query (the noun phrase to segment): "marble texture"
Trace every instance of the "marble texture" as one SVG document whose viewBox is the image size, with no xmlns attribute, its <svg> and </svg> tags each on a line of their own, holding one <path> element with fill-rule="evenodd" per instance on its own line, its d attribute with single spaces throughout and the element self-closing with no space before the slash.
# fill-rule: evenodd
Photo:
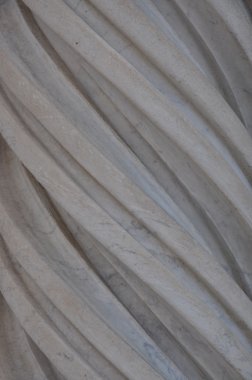
<svg viewBox="0 0 252 380">
<path fill-rule="evenodd" d="M 0 270 L 0 380 L 186 380 L 252 380 L 252 138 L 252 30 L 250 1 L 232 0 L 5 0 L 0 3 Z"/>
</svg>

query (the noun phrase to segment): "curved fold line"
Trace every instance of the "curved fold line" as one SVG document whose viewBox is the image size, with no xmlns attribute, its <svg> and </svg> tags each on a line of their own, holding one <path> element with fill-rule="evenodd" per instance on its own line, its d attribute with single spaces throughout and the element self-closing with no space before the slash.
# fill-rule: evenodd
<svg viewBox="0 0 252 380">
<path fill-rule="evenodd" d="M 21 82 L 21 86 L 20 90 L 22 91 L 23 94 L 23 90 L 22 87 L 24 84 L 25 77 L 23 77 L 23 82 Z M 241 198 L 242 203 L 244 201 L 245 201 L 246 196 L 244 192 L 243 193 L 243 198 Z M 48 119 L 46 122 L 44 115 L 43 118 L 43 124 L 48 123 Z M 236 197 L 232 197 L 233 199 L 234 205 L 236 205 Z M 240 211 L 239 207 L 235 206 L 235 208 L 239 213 Z M 245 216 L 245 221 L 249 222 L 243 212 L 243 219 Z M 236 180 L 236 186 L 240 186 L 240 184 L 239 185 L 239 181 Z M 211 176 L 207 178 L 209 178 L 214 181 L 214 178 Z M 9 72 L 10 66 L 10 62 L 9 60 L 8 70 Z M 21 96 L 22 99 L 19 100 L 23 101 L 26 100 Z M 11 79 L 7 81 L 10 82 L 12 81 L 12 77 Z M 40 92 L 40 96 L 42 100 L 42 95 Z M 19 86 L 15 89 L 18 90 L 20 86 Z M 49 109 L 50 109 L 50 105 L 46 108 Z M 227 197 L 227 192 L 226 194 L 224 190 L 225 197 L 226 195 Z M 246 211 L 247 211 L 247 207 L 243 210 Z M 62 138 L 61 134 L 58 138 Z M 26 84 L 29 85 L 32 83 L 26 82 L 30 84 Z M 240 191 L 242 191 L 241 188 L 242 187 L 240 187 Z M 250 193 L 247 193 L 247 195 L 250 195 Z M 218 163 L 219 166 L 220 162 L 220 160 Z M 38 110 L 37 104 L 36 105 L 36 106 Z M 54 109 L 55 110 L 56 110 L 55 106 Z M 216 180 L 214 183 L 216 184 Z M 31 100 L 34 101 L 34 99 Z M 77 133 L 77 131 L 74 132 Z M 13 73 L 14 75 L 14 72 Z M 34 98 L 34 95 L 33 96 Z M 64 139 L 64 136 L 63 137 Z M 215 177 L 216 179 L 216 176 Z M 230 197 L 229 198 L 230 200 Z M 247 212 L 246 213 L 247 215 Z"/>
<path fill-rule="evenodd" d="M 4 211 L 6 223 L 6 228 L 12 226 L 12 230 L 15 231 L 15 240 L 18 239 L 19 249 L 19 255 L 15 254 L 15 259 L 20 263 L 40 288 L 60 311 L 73 323 L 76 328 L 85 333 L 85 337 L 110 361 L 115 362 L 119 369 L 123 373 L 130 379 L 135 379 L 136 374 L 142 379 L 161 379 L 157 372 L 145 361 L 139 356 L 136 357 L 136 352 L 120 339 L 100 321 L 86 304 L 84 308 L 82 303 L 69 287 L 58 276 L 46 263 L 41 260 L 38 254 L 31 245 L 29 240 L 25 239 L 21 231 L 14 227 L 14 223 L 8 214 Z M 17 242 L 7 236 L 8 232 L 4 227 L 3 235 L 10 250 L 14 252 Z M 131 362 L 131 366 L 129 369 L 125 362 L 126 356 Z M 15 314 L 19 315 L 19 310 L 15 310 Z M 47 274 L 46 282 L 43 273 Z M 36 263 L 32 262 L 36 256 Z M 0 206 L 3 212 L 2 203 Z M 94 330 L 97 334 L 92 334 Z M 124 357 L 121 356 L 123 351 Z M 34 339 L 37 344 L 38 342 Z"/>
<path fill-rule="evenodd" d="M 207 44 L 200 32 L 190 20 L 186 16 L 182 8 L 180 8 L 176 1 L 177 0 L 173 0 L 174 5 L 186 24 L 187 24 L 189 29 L 190 29 L 193 36 L 201 50 L 203 55 L 208 57 L 210 61 L 209 65 L 211 72 L 212 76 L 216 78 L 217 83 L 221 82 L 227 102 L 238 116 L 243 124 L 245 124 L 239 105 L 234 92 L 231 86 L 230 82 L 226 76 L 220 64 L 217 60 L 213 52 Z"/>
<path fill-rule="evenodd" d="M 121 1 L 120 8 L 117 0 L 113 7 L 114 0 L 103 1 L 98 7 L 110 20 L 112 19 L 115 25 L 122 29 L 126 36 L 134 39 L 134 43 L 149 57 L 155 62 L 155 64 L 187 97 L 202 115 L 209 120 L 216 133 L 223 138 L 230 147 L 236 158 L 247 175 L 251 176 L 251 149 L 251 138 L 243 125 L 232 110 L 216 90 L 206 79 L 203 74 L 196 70 L 191 62 L 181 55 L 175 46 L 169 42 L 167 38 L 156 30 L 145 17 L 138 12 L 139 19 L 142 20 L 141 27 L 141 31 L 134 32 L 137 25 L 132 17 L 138 11 L 134 8 L 133 14 L 129 6 L 130 2 L 126 4 Z M 117 87 L 119 88 L 120 78 L 116 76 L 116 79 L 100 64 L 96 62 L 96 57 L 90 60 L 87 53 L 83 54 L 80 44 L 77 47 L 72 40 L 64 33 L 54 19 L 54 23 L 48 19 L 44 19 L 39 7 L 33 7 L 29 0 L 23 1 L 52 29 L 75 50 L 92 64 L 110 80 Z M 74 15 L 73 11 L 69 9 L 68 17 L 77 20 L 78 16 Z M 121 23 L 119 18 L 123 15 L 127 22 Z M 96 35 L 97 44 L 99 40 L 100 50 L 102 43 Z M 56 2 L 57 10 L 63 5 Z M 121 87 L 122 93 L 126 88 L 124 80 L 124 88 Z M 133 74 L 133 70 L 131 70 L 128 81 Z M 91 0 L 95 5 L 98 0 Z M 199 83 L 200 85 L 200 96 L 198 93 Z M 88 29 L 87 25 L 85 25 L 86 34 Z M 84 22 L 82 19 L 82 29 L 84 26 Z M 144 25 L 148 25 L 148 31 Z M 94 37 L 90 30 L 90 36 Z M 131 7 L 135 6 L 131 2 Z M 190 69 L 190 75 L 187 74 Z M 239 134 L 236 133 L 239 128 Z M 110 8 L 107 4 L 111 4 Z M 122 8 L 119 13 L 117 11 Z M 139 103 L 134 99 L 135 103 Z"/>
<path fill-rule="evenodd" d="M 235 204 L 238 212 L 243 214 L 244 219 L 247 223 L 252 225 L 252 217 L 249 213 L 248 206 L 251 202 L 245 202 L 246 197 L 251 195 L 244 189 L 238 189 L 235 197 L 229 183 L 231 174 L 229 167 L 223 169 L 220 164 L 222 160 L 218 159 L 218 163 L 215 164 L 210 161 L 217 155 L 213 154 L 210 158 L 206 153 L 211 147 L 193 131 L 189 127 L 184 121 L 176 119 L 173 120 L 178 130 L 169 129 L 171 139 L 185 151 L 196 165 L 200 166 L 204 173 L 206 171 L 208 177 L 214 179 L 215 183 L 230 201 Z M 145 112 L 152 121 L 155 113 L 156 124 L 167 133 L 167 121 L 175 117 L 174 112 L 165 108 L 163 103 L 164 99 L 155 92 L 155 99 L 152 99 L 153 94 L 147 91 L 148 85 L 144 94 L 147 99 L 148 97 L 148 101 L 153 100 L 151 115 L 149 110 L 145 109 Z M 135 83 L 131 82 L 132 77 L 134 70 L 126 64 L 123 71 L 121 68 L 117 74 L 113 70 L 113 82 L 117 85 L 119 81 L 123 80 L 124 88 L 128 87 L 130 91 L 132 98 L 140 107 L 146 108 L 146 99 L 143 103 L 142 97 L 139 97 L 140 85 L 139 83 L 136 89 Z M 111 53 L 110 58 L 112 61 L 115 59 L 125 63 L 117 53 L 103 43 L 86 25 L 84 30 L 90 35 L 91 41 L 86 37 L 83 41 L 88 44 L 92 42 L 96 48 L 91 50 L 92 57 L 95 63 L 102 67 L 102 57 L 97 61 L 94 55 L 94 50 L 100 56 L 99 51 L 105 50 Z M 72 28 L 81 21 L 81 30 L 84 27 L 83 22 L 76 17 L 69 8 L 68 19 L 74 18 L 75 22 L 71 22 Z M 222 177 L 220 169 L 226 171 L 225 181 L 222 181 Z M 74 34 L 73 32 L 69 38 L 69 34 L 65 35 L 68 44 Z M 188 135 L 185 140 L 178 137 L 178 133 L 183 133 L 184 136 Z M 127 69 L 130 69 L 131 75 L 127 75 L 127 81 L 125 82 L 124 77 L 126 73 L 129 74 Z M 242 198 L 237 199 L 237 193 L 243 193 Z M 55 29 L 57 23 L 54 18 L 52 27 Z M 200 141 L 195 150 L 195 140 L 199 139 Z M 194 149 L 189 145 L 193 138 L 194 144 Z M 141 76 L 141 84 L 147 85 Z M 240 187 L 241 183 L 237 182 L 235 187 Z M 60 27 L 58 23 L 56 32 L 59 32 Z M 131 84 L 134 85 L 134 92 L 132 92 Z M 113 66 L 119 69 L 119 64 Z M 66 29 L 66 22 L 64 25 L 64 32 Z M 59 12 L 61 4 L 57 8 Z M 85 49 L 86 58 L 88 54 Z M 63 8 L 65 13 L 68 10 Z M 157 98 L 159 98 L 159 102 L 156 102 Z M 81 45 L 79 43 L 77 50 Z M 120 71 L 120 78 L 118 75 Z M 190 137 L 188 134 L 190 131 Z"/>
<path fill-rule="evenodd" d="M 246 361 L 245 357 L 241 358 L 243 362 L 242 369 L 239 364 L 240 356 L 243 350 L 239 350 L 239 355 L 237 349 L 239 345 L 237 346 L 238 342 L 236 340 L 234 346 L 230 346 L 229 353 L 223 350 L 223 343 L 228 336 L 229 344 L 230 345 L 232 340 L 230 335 L 222 332 L 224 326 L 219 325 L 219 321 L 211 316 L 211 310 L 207 310 L 208 319 L 212 318 L 213 325 L 217 324 L 216 328 L 218 332 L 217 336 L 213 336 L 206 331 L 205 330 L 205 317 L 202 316 L 206 313 L 205 305 L 203 309 L 195 299 L 190 305 L 190 307 L 185 307 L 185 306 L 191 298 L 184 289 L 180 291 L 180 286 L 173 277 L 172 273 L 169 276 L 169 280 L 170 284 L 167 283 L 167 276 L 163 269 L 163 267 L 153 260 L 153 258 L 146 252 L 144 252 L 142 248 L 137 256 L 130 249 L 135 249 L 130 239 L 127 237 L 128 242 L 126 247 L 123 247 L 126 236 L 116 231 L 115 226 L 113 228 L 113 243 L 105 243 L 111 252 L 113 252 L 123 262 L 128 266 L 132 267 L 137 276 L 145 281 L 147 281 L 154 290 L 170 304 L 172 302 L 174 306 L 184 318 L 186 313 L 192 325 L 194 320 L 193 314 L 196 312 L 197 316 L 197 328 L 204 336 L 206 333 L 209 344 L 213 345 L 228 361 L 232 367 L 240 373 L 250 373 L 249 365 Z M 41 170 L 39 170 L 39 182 L 41 182 L 53 196 L 55 190 L 54 186 L 56 185 L 57 191 L 57 200 L 62 202 L 64 195 L 64 190 L 71 194 L 76 193 L 75 200 L 79 199 L 82 203 L 84 200 L 84 193 L 78 194 L 79 191 L 74 190 L 73 184 L 69 183 L 65 189 L 59 183 L 60 178 L 64 179 L 65 175 L 55 168 L 51 161 L 47 166 L 46 164 L 47 170 L 46 178 L 44 172 L 42 176 Z M 80 219 L 82 226 L 84 221 L 85 228 L 93 234 L 96 232 L 92 230 L 93 222 L 97 221 L 97 216 L 100 221 L 107 219 L 89 198 L 87 205 L 85 202 L 85 208 L 88 208 L 92 213 L 92 220 L 89 214 L 88 223 L 83 219 L 83 204 L 81 208 L 82 212 L 80 215 L 79 205 L 74 205 L 68 198 L 67 206 L 72 203 L 70 209 L 68 207 L 70 214 L 73 212 L 76 218 Z M 100 241 L 101 234 L 108 239 L 111 233 L 111 226 L 105 223 L 103 226 L 103 231 L 99 230 L 99 234 L 98 238 Z M 25 164 L 34 174 L 36 178 L 38 174 L 37 169 L 33 164 L 32 160 L 29 159 Z M 180 293 L 178 298 L 168 297 L 167 300 L 167 295 L 171 290 L 171 280 L 174 284 L 177 294 Z M 145 257 L 149 263 L 147 267 L 152 266 L 151 274 L 145 275 L 146 267 Z M 48 168 L 53 171 L 57 178 L 57 183 L 54 184 L 55 180 L 48 172 Z M 8 120 L 8 129 L 10 132 L 10 129 L 13 119 L 12 115 L 9 115 Z M 23 140 L 22 134 L 20 132 L 20 125 L 19 128 L 20 144 L 27 144 Z M 38 158 L 42 153 L 38 145 L 36 147 L 36 154 Z M 47 156 L 41 159 L 42 164 L 49 160 Z M 229 285 L 231 279 L 227 278 L 224 285 Z M 30 145 L 29 158 L 32 151 L 32 145 L 30 140 L 29 147 Z M 242 296 L 241 298 L 242 293 L 239 291 L 240 298 L 235 301 L 241 302 Z M 22 161 L 26 161 L 24 153 L 22 152 Z M 233 289 L 232 296 L 234 295 L 235 283 L 233 283 Z M 245 313 L 243 320 L 245 322 L 247 318 Z M 16 147 L 16 151 L 19 156 L 21 152 L 17 152 L 17 145 Z M 222 271 L 218 268 L 217 268 L 217 273 Z M 212 273 L 214 273 L 213 268 L 210 268 Z M 196 310 L 198 306 L 200 306 L 200 310 Z M 116 241 L 119 237 L 118 245 Z M 22 258 L 22 263 L 24 263 L 24 258 Z M 48 267 L 47 269 L 48 273 L 50 270 Z M 134 261 L 137 257 L 137 262 Z M 238 359 L 237 365 L 235 364 Z M 243 310 L 239 310 L 240 313 Z M 34 265 L 37 264 L 33 262 Z"/>
<path fill-rule="evenodd" d="M 117 299 L 113 296 L 99 279 L 86 264 L 83 260 L 80 260 L 79 255 L 75 252 L 74 247 L 70 245 L 66 238 L 58 228 L 55 222 L 45 210 L 43 211 L 44 206 L 36 199 L 38 203 L 36 208 L 36 201 L 33 205 L 29 224 L 29 217 L 27 217 L 25 225 L 28 224 L 32 230 L 32 225 L 35 224 L 36 216 L 40 214 L 46 216 L 46 224 L 53 225 L 53 229 L 47 239 L 46 253 L 40 252 L 43 258 L 53 271 L 59 275 L 69 286 L 75 290 L 79 297 L 83 299 L 89 306 L 106 324 L 111 329 L 144 358 L 152 367 L 161 371 L 165 374 L 173 371 L 173 366 L 161 351 L 145 333 L 142 329 L 127 313 L 121 306 Z M 8 184 L 6 188 L 10 187 L 16 190 L 19 195 L 20 202 L 19 209 L 22 215 L 22 207 L 29 206 L 22 196 L 22 192 L 26 194 L 31 204 L 33 197 L 37 197 L 37 193 L 32 194 L 19 177 L 18 181 L 21 187 L 20 192 L 15 186 L 15 182 Z M 12 216 L 21 227 L 22 219 L 19 223 L 17 214 L 12 206 Z M 9 173 L 9 177 L 17 176 L 8 164 Z M 51 253 L 50 251 L 49 238 L 51 235 L 54 242 Z M 65 266 L 67 272 L 61 273 L 60 269 Z M 77 272 L 71 272 L 71 268 L 78 268 Z M 40 247 L 37 243 L 37 249 L 42 249 L 45 243 Z M 148 356 L 149 354 L 147 347 L 152 351 L 152 355 Z M 82 268 L 83 277 L 78 274 Z M 17 203 L 9 199 L 11 204 Z M 35 231 L 33 235 L 35 239 L 37 238 Z M 3 203 L 8 204 L 7 199 Z M 32 215 L 33 211 L 35 215 L 33 219 Z M 53 261 L 49 258 L 53 255 Z M 26 229 L 22 226 L 22 230 Z M 70 255 L 69 260 L 66 259 Z M 66 250 L 66 255 L 63 254 Z M 70 282 L 68 277 L 70 275 Z M 35 240 L 34 246 L 36 246 Z"/>
<path fill-rule="evenodd" d="M 2 108 L 4 118 L 7 111 L 6 126 L 7 130 L 2 130 L 7 141 L 13 147 L 13 137 L 8 133 L 14 128 L 18 128 L 20 139 L 18 142 L 14 141 L 14 149 L 17 154 L 42 185 L 51 193 L 54 199 L 54 192 L 57 188 L 57 200 L 59 197 L 63 200 L 66 194 L 70 194 L 73 189 L 77 196 L 76 200 L 80 200 L 84 197 L 84 193 L 79 191 L 75 184 L 67 181 L 70 190 L 55 183 L 55 175 L 51 178 L 49 178 L 47 172 L 43 172 L 41 167 L 37 167 L 32 160 L 28 159 L 30 154 L 42 154 L 44 158 L 40 160 L 42 164 L 49 168 L 52 166 L 54 172 L 57 169 L 51 160 L 51 158 L 43 153 L 38 143 L 34 146 L 34 142 L 23 128 L 20 129 L 20 124 L 16 125 L 17 122 L 14 118 L 12 114 L 8 113 L 6 106 L 5 108 Z M 213 289 L 215 293 L 219 293 L 220 299 L 233 311 L 233 305 L 238 301 L 230 302 L 232 297 L 226 297 L 224 296 L 223 289 L 227 286 L 226 290 L 230 291 L 229 283 L 231 280 L 219 266 L 209 257 L 206 261 L 207 265 L 203 264 L 205 259 L 200 252 L 197 246 L 192 246 L 193 242 L 186 239 L 182 238 L 183 244 L 183 249 L 185 249 L 184 243 L 190 243 L 186 255 L 180 249 L 177 253 L 182 261 L 185 261 L 190 268 L 194 271 L 199 265 L 203 265 L 204 278 L 199 270 L 196 274 Z M 25 147 L 27 143 L 26 141 L 27 137 L 31 148 L 30 152 L 26 152 L 22 148 L 21 138 Z M 97 206 L 90 199 L 86 206 L 89 210 L 92 204 L 93 210 L 97 210 Z M 82 221 L 83 215 L 80 211 L 79 207 L 76 208 L 76 217 Z M 102 221 L 104 217 L 99 217 L 103 226 L 103 229 L 112 227 L 113 223 L 104 224 Z M 238 287 L 234 286 L 232 296 L 235 294 L 235 287 L 239 294 L 238 300 L 241 301 L 241 297 L 242 293 Z M 75 211 L 75 202 L 71 201 L 70 215 L 74 208 Z M 60 170 L 59 178 L 66 178 L 66 174 Z M 192 250 L 194 252 L 193 256 L 188 257 L 188 253 Z M 242 312 L 243 308 L 241 307 L 236 310 L 236 312 Z M 216 287 L 220 280 L 222 287 L 219 283 L 218 291 Z M 162 225 L 158 223 L 159 228 L 163 229 Z M 246 321 L 246 313 L 242 319 Z M 247 299 L 244 294 L 243 302 Z M 163 233 L 167 234 L 167 227 Z M 223 283 L 223 276 L 227 280 Z M 104 236 L 108 237 L 105 232 Z M 88 225 L 86 230 L 89 230 Z M 122 237 L 122 242 L 125 240 Z"/>
<path fill-rule="evenodd" d="M 69 378 L 78 380 L 85 374 L 92 380 L 101 380 L 89 366 L 84 362 L 74 352 L 43 318 L 34 307 L 27 293 L 24 292 L 21 285 L 15 277 L 6 258 L 4 258 L 3 248 L 1 245 L 0 264 L 1 279 L 0 282 L 1 291 L 6 301 L 24 329 L 27 333 L 36 343 L 43 353 L 44 352 L 59 370 L 68 376 Z"/>
<path fill-rule="evenodd" d="M 20 379 L 27 379 L 36 378 L 36 380 L 53 380 L 46 377 L 44 370 L 45 369 L 40 367 L 29 345 L 26 334 L 22 327 L 19 323 L 0 291 L 0 318 L 1 322 L 0 326 L 0 338 L 1 342 L 0 353 L 0 360 L 1 364 L 0 375 L 0 379 L 13 380 L 14 376 Z M 2 237 L 0 235 L 0 251 L 4 243 L 2 241 Z"/>
<path fill-rule="evenodd" d="M 247 84 L 245 83 L 249 81 L 245 77 L 243 74 L 243 81 L 237 83 L 236 78 L 238 73 L 239 77 L 239 68 L 238 59 L 236 65 L 232 65 L 224 58 L 224 67 L 227 71 L 229 87 L 234 97 L 242 115 L 241 119 L 245 127 L 251 135 L 250 126 L 250 113 L 243 107 L 249 108 L 249 100 L 245 102 L 244 98 L 242 97 L 241 90 Z M 217 11 L 214 6 L 214 5 L 207 1 L 206 7 L 208 6 L 218 18 L 219 22 L 218 24 L 222 29 L 223 37 L 228 36 L 232 38 L 232 42 L 238 50 L 240 54 L 241 58 L 240 65 L 241 66 L 240 71 L 244 71 L 244 56 L 244 51 L 242 47 L 236 37 L 238 36 L 234 36 L 221 16 Z M 213 37 L 211 37 L 211 28 L 207 29 L 207 23 L 206 26 L 197 26 L 197 22 L 190 21 L 188 16 L 186 18 L 185 12 L 187 7 L 186 2 L 177 0 L 173 0 L 178 9 L 185 15 L 185 19 L 190 23 L 194 25 L 194 29 L 198 31 L 199 35 L 201 35 L 204 42 L 207 47 L 207 41 L 211 45 L 212 40 L 213 42 Z M 216 47 L 212 47 L 208 46 L 209 50 L 213 53 L 212 55 L 219 58 L 218 60 L 222 59 L 226 56 L 220 51 L 215 51 Z M 227 48 L 227 52 L 230 51 L 229 44 L 228 42 L 226 45 Z M 248 60 L 246 61 L 250 66 L 250 72 L 252 67 L 247 56 Z M 232 66 L 233 70 L 236 66 L 236 70 L 230 73 L 230 69 Z M 207 11 L 202 17 L 208 17 Z M 219 38 L 215 33 L 215 39 Z M 199 30 L 205 27 L 206 30 Z M 240 2 L 236 2 L 238 7 Z M 219 4 L 220 9 L 223 4 Z M 231 9 L 233 10 L 233 7 L 229 7 Z M 206 18 L 206 23 L 208 21 Z M 246 58 L 246 52 L 245 55 Z"/>
<path fill-rule="evenodd" d="M 34 111 L 42 123 L 60 142 L 66 150 L 71 152 L 77 161 L 87 169 L 92 175 L 120 201 L 123 199 L 123 204 L 139 219 L 149 230 L 149 228 L 165 241 L 171 248 L 171 238 L 167 243 L 167 229 L 161 226 L 161 220 L 155 221 L 148 210 L 146 213 L 146 204 L 148 204 L 151 210 L 161 217 L 162 216 L 163 222 L 170 226 L 175 225 L 167 216 L 167 215 L 137 189 L 133 184 L 129 182 L 125 176 L 112 165 L 108 161 L 104 167 L 105 158 L 75 129 L 69 128 L 69 123 L 61 112 L 58 111 L 56 107 L 49 103 L 42 93 L 35 88 L 32 84 L 25 76 L 21 75 L 22 80 L 21 85 L 17 85 L 18 79 L 20 75 L 19 71 L 12 64 L 8 59 L 8 72 L 12 67 L 12 75 L 9 74 L 7 83 L 11 86 L 12 80 L 15 85 L 16 96 L 20 93 L 19 98 L 22 103 L 30 105 L 34 103 Z M 63 125 L 66 131 L 72 129 L 73 133 L 66 138 L 60 132 Z M 113 183 L 107 182 L 107 172 L 110 176 L 113 171 Z M 48 120 L 47 115 L 44 110 L 54 117 L 54 123 Z M 79 153 L 75 146 L 86 146 Z M 31 90 L 24 92 L 23 88 L 24 84 L 28 89 L 31 85 Z M 39 107 L 36 101 L 34 102 L 34 97 L 36 93 L 36 99 L 40 99 Z M 194 262 L 194 266 L 198 267 L 199 263 Z M 179 241 L 175 244 L 178 248 Z M 238 207 L 234 205 L 234 210 Z M 59 122 L 55 123 L 56 118 Z M 134 187 L 134 193 L 131 191 Z M 95 173 L 94 170 L 94 162 L 95 164 Z M 34 95 L 31 98 L 30 94 Z M 146 219 L 148 222 L 146 226 Z M 124 197 L 128 194 L 127 198 Z"/>
<path fill-rule="evenodd" d="M 237 1 L 233 1 L 231 7 L 229 1 L 224 0 L 221 2 L 213 0 L 206 0 L 208 4 L 212 7 L 221 19 L 223 23 L 227 28 L 230 32 L 237 43 L 240 46 L 251 65 L 252 65 L 252 52 L 251 43 L 247 44 L 246 45 L 246 41 L 251 41 L 252 35 L 252 30 L 251 21 L 248 16 L 246 19 L 245 14 L 245 9 L 242 9 L 241 2 Z M 236 12 L 234 12 L 235 6 L 236 8 Z M 228 12 L 225 10 L 228 9 Z M 246 36 L 243 38 L 241 37 Z"/>
<path fill-rule="evenodd" d="M 209 351 L 209 347 L 205 346 L 202 340 L 201 341 L 200 347 L 198 347 L 199 338 L 197 338 L 197 330 L 189 331 L 193 328 L 190 325 L 190 330 L 187 330 L 185 323 L 179 323 L 180 316 L 175 313 L 174 317 L 171 315 L 172 311 L 171 307 L 157 296 L 149 286 L 141 280 L 128 268 L 126 269 L 120 261 L 96 240 L 94 239 L 95 245 L 98 251 L 98 255 L 104 257 L 106 261 L 110 263 L 122 277 L 129 286 L 156 317 L 162 323 L 175 339 L 179 341 L 180 344 L 204 374 L 203 378 L 207 379 L 209 375 L 211 379 L 216 379 L 217 373 L 222 377 L 223 371 L 222 365 L 217 370 L 212 367 L 212 361 L 216 364 L 219 360 L 219 354 Z M 87 234 L 79 224 L 77 228 L 78 228 L 80 236 L 86 243 L 87 239 Z M 94 258 L 94 252 L 93 249 L 89 256 L 90 258 Z M 101 270 L 104 274 L 104 265 L 102 265 Z M 64 211 L 64 221 L 66 217 L 66 213 Z M 71 226 L 73 226 L 73 220 L 71 220 Z M 192 342 L 195 338 L 195 344 Z M 195 374 L 194 376 L 188 378 L 195 378 Z M 85 251 L 85 243 L 83 248 Z"/>
</svg>

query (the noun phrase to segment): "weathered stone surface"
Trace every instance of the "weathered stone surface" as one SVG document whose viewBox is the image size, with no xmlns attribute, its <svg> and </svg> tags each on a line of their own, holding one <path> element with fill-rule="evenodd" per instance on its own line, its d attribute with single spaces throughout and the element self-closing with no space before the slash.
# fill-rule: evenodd
<svg viewBox="0 0 252 380">
<path fill-rule="evenodd" d="M 1 89 L 0 112 L 0 373 L 0 380 L 78 380 L 82 379 L 131 380 L 225 380 L 252 379 L 252 353 L 251 340 L 252 318 L 252 195 L 251 188 L 252 166 L 252 30 L 249 2 L 238 0 L 5 0 L 0 5 L 0 67 Z"/>
</svg>

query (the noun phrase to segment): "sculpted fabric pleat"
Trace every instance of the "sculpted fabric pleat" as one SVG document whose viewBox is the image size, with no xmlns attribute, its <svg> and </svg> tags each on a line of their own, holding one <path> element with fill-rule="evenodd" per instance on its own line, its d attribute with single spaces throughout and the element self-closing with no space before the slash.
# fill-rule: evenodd
<svg viewBox="0 0 252 380">
<path fill-rule="evenodd" d="M 0 6 L 0 77 L 1 83 L 0 158 L 0 322 L 0 378 L 6 380 L 57 380 L 102 379 L 113 380 L 252 379 L 251 345 L 252 319 L 252 258 L 252 199 L 251 184 L 252 152 L 251 127 L 252 60 L 252 28 L 249 8 L 242 0 L 156 0 L 49 0 L 5 0 Z"/>
</svg>

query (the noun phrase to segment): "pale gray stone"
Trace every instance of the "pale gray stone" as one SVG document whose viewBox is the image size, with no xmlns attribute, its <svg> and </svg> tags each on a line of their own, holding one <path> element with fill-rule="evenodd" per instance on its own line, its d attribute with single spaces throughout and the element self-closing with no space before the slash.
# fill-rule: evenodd
<svg viewBox="0 0 252 380">
<path fill-rule="evenodd" d="M 236 0 L 6 0 L 0 2 L 0 77 L 1 81 L 0 122 L 0 380 L 162 380 L 252 380 L 252 194 L 251 189 L 252 167 L 252 30 L 250 1 Z"/>
</svg>

